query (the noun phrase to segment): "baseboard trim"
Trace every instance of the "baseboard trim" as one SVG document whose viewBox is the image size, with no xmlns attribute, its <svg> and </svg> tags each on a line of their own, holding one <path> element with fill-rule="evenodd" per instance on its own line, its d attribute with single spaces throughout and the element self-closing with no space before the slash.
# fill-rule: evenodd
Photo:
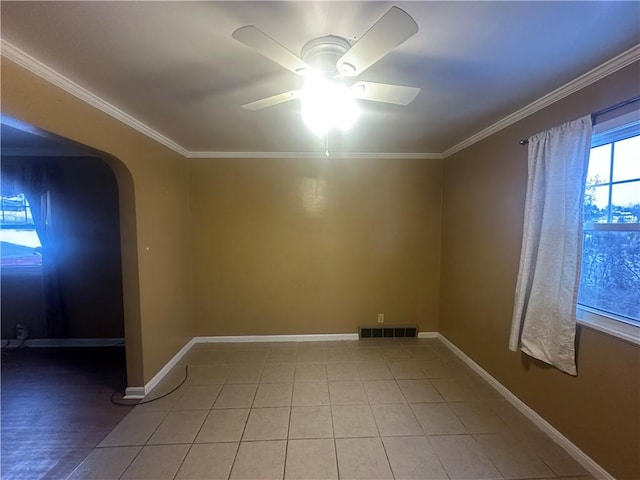
<svg viewBox="0 0 640 480">
<path fill-rule="evenodd" d="M 11 348 L 17 345 L 32 348 L 67 347 L 112 347 L 124 345 L 124 338 L 46 338 L 42 339 L 27 339 L 23 342 L 16 340 L 2 340 L 2 346 Z"/>
<path fill-rule="evenodd" d="M 289 335 L 260 335 L 238 336 L 208 336 L 194 337 L 195 343 L 253 343 L 276 342 L 305 342 L 328 341 L 350 341 L 359 339 L 358 334 L 354 333 L 345 333 L 341 334 L 311 334 Z"/>
<path fill-rule="evenodd" d="M 444 336 L 438 333 L 439 340 L 465 363 L 485 380 L 508 401 L 560 446 L 590 473 L 599 479 L 606 480 L 615 480 L 615 478 L 585 453 L 542 417 L 522 401 L 503 385 Z"/>
<path fill-rule="evenodd" d="M 140 400 L 144 398 L 145 396 L 145 387 L 127 387 L 125 390 L 125 394 L 122 399 L 129 400 Z"/>
<path fill-rule="evenodd" d="M 296 335 L 267 335 L 245 336 L 204 336 L 194 337 L 178 352 L 174 356 L 152 379 L 143 386 L 126 387 L 125 392 L 124 399 L 143 399 L 171 370 L 195 343 L 253 343 L 276 342 L 302 342 L 327 341 L 358 340 L 358 334 L 346 334 L 318 334 Z"/>
<path fill-rule="evenodd" d="M 439 333 L 437 332 L 418 332 L 418 338 L 421 339 L 434 339 L 439 338 Z"/>
</svg>

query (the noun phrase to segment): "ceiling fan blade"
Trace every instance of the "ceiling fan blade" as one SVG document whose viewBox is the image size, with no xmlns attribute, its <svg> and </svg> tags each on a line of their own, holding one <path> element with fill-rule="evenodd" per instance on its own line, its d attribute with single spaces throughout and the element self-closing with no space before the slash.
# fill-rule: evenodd
<svg viewBox="0 0 640 480">
<path fill-rule="evenodd" d="M 384 56 L 418 32 L 419 27 L 412 17 L 403 10 L 394 6 L 383 15 L 337 62 L 338 71 L 349 76 L 357 76 Z"/>
<path fill-rule="evenodd" d="M 301 94 L 301 90 L 294 90 L 288 92 L 275 95 L 242 105 L 242 108 L 253 111 L 258 110 L 299 98 Z"/>
<path fill-rule="evenodd" d="M 356 83 L 351 87 L 355 98 L 366 100 L 402 105 L 407 105 L 413 101 L 420 91 L 420 88 L 389 84 L 362 81 Z"/>
<path fill-rule="evenodd" d="M 268 35 L 253 25 L 250 25 L 239 28 L 232 33 L 233 38 L 247 46 L 257 51 L 274 62 L 295 73 L 302 74 L 311 69 L 311 67 L 298 57 Z"/>
</svg>

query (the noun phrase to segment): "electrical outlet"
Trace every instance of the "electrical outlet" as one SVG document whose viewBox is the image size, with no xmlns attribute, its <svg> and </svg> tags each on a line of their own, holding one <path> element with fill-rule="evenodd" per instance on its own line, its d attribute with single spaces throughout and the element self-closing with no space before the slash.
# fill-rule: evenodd
<svg viewBox="0 0 640 480">
<path fill-rule="evenodd" d="M 378 323 L 384 323 L 384 315 L 383 313 L 379 313 L 377 317 L 377 319 Z"/>
<path fill-rule="evenodd" d="M 25 341 L 28 336 L 28 328 L 20 324 L 16 324 L 16 339 L 20 341 Z"/>
</svg>

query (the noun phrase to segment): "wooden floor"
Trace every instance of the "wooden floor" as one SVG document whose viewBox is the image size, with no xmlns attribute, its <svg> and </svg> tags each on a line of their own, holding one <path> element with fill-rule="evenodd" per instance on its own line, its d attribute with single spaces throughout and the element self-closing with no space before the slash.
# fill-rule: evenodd
<svg viewBox="0 0 640 480">
<path fill-rule="evenodd" d="M 17 350 L 3 349 L 1 379 L 1 450 L 0 477 L 4 480 L 65 479 L 82 461 L 129 412 L 131 408 L 113 405 L 110 401 L 111 394 L 125 382 L 125 359 L 124 346 L 99 348 L 25 348 Z"/>
</svg>

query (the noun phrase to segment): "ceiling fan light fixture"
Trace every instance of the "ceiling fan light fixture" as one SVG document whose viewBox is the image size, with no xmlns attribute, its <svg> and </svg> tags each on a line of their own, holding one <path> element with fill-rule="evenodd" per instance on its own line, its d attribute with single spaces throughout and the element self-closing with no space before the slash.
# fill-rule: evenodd
<svg viewBox="0 0 640 480">
<path fill-rule="evenodd" d="M 351 77 L 356 76 L 357 72 L 356 67 L 349 63 L 345 62 L 339 65 L 339 69 L 340 73 L 346 76 Z"/>
<path fill-rule="evenodd" d="M 314 134 L 321 136 L 333 129 L 347 130 L 353 125 L 360 115 L 360 111 L 351 90 L 338 82 L 327 79 L 321 75 L 315 75 L 307 78 L 301 97 L 302 103 L 302 114 L 304 122 Z"/>
</svg>

